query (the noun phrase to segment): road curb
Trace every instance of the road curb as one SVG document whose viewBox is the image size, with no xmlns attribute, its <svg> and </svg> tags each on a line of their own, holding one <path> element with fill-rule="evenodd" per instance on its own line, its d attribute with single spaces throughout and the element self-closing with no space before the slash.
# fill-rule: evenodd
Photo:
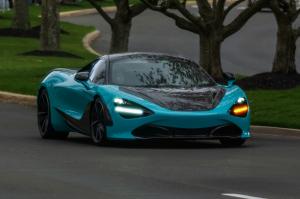
<svg viewBox="0 0 300 199">
<path fill-rule="evenodd" d="M 19 104 L 23 105 L 36 106 L 36 98 L 35 96 L 19 94 L 15 93 L 0 91 L 0 102 L 13 103 Z"/>
<path fill-rule="evenodd" d="M 300 137 L 300 129 L 284 128 L 280 127 L 262 126 L 253 125 L 252 127 L 251 125 L 251 131 L 255 136 L 255 134 L 258 135 L 264 134 L 265 135 L 282 136 L 289 136 Z M 264 132 L 262 133 L 257 133 L 259 132 Z"/>
<path fill-rule="evenodd" d="M 92 32 L 91 32 L 84 36 L 84 38 L 82 40 L 84 48 L 90 52 L 91 53 L 95 55 L 100 56 L 101 54 L 94 50 L 91 46 L 92 42 L 96 40 L 96 39 L 100 37 L 101 33 L 99 30 L 97 30 Z"/>
<path fill-rule="evenodd" d="M 94 14 L 98 13 L 96 9 L 95 8 L 91 8 L 89 9 L 83 9 L 79 10 L 69 11 L 60 12 L 59 14 L 60 18 L 64 18 L 71 17 L 81 16 L 85 15 Z M 104 11 L 110 13 L 108 12 L 113 12 L 117 9 L 116 8 L 115 6 L 107 6 L 109 7 L 104 7 L 103 9 Z"/>
</svg>

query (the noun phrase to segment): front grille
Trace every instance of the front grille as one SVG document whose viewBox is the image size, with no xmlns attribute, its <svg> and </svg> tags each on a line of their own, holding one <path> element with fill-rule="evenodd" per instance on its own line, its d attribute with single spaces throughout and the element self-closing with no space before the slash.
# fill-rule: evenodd
<svg viewBox="0 0 300 199">
<path fill-rule="evenodd" d="M 154 138 L 171 138 L 198 139 L 205 138 L 203 139 L 212 138 L 235 137 L 240 137 L 242 132 L 238 127 L 234 125 L 218 126 L 206 128 L 195 128 L 191 129 L 183 128 L 176 128 L 160 126 L 152 125 L 145 125 L 143 126 L 138 128 L 133 131 L 132 134 L 137 137 L 141 138 L 145 138 L 149 139 Z"/>
</svg>

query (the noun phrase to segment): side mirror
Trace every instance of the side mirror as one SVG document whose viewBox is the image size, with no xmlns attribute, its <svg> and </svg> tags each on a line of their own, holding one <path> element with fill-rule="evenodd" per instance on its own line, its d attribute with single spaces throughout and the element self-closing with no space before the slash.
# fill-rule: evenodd
<svg viewBox="0 0 300 199">
<path fill-rule="evenodd" d="M 236 79 L 234 74 L 227 72 L 222 74 L 224 75 L 223 76 L 226 81 L 227 81 L 227 85 L 230 86 L 231 86 L 235 83 Z"/>
<path fill-rule="evenodd" d="M 89 78 L 89 72 L 78 72 L 75 76 L 75 80 L 82 81 L 87 81 Z"/>
</svg>

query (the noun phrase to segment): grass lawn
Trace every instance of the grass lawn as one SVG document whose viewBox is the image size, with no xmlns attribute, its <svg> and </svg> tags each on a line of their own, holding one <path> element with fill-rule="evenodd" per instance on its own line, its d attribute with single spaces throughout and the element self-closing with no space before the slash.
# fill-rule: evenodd
<svg viewBox="0 0 300 199">
<path fill-rule="evenodd" d="M 273 126 L 293 128 L 297 128 L 300 129 L 300 87 L 295 88 L 287 90 L 259 90 L 247 91 L 248 97 L 250 102 L 252 114 L 252 124 L 260 125 Z"/>
<path fill-rule="evenodd" d="M 0 90 L 28 94 L 35 95 L 40 81 L 44 75 L 48 73 L 51 69 L 59 67 L 68 67 L 73 68 L 80 67 L 96 57 L 84 49 L 82 45 L 82 39 L 85 34 L 94 30 L 94 27 L 88 27 L 80 26 L 64 22 L 61 22 L 61 27 L 70 33 L 69 35 L 61 35 L 61 50 L 76 54 L 84 59 L 49 57 L 23 56 L 19 54 L 26 52 L 39 49 L 39 39 L 11 37 L 0 37 Z M 288 90 L 259 90 L 247 91 L 251 106 L 252 114 L 252 124 L 261 125 L 265 125 L 294 128 L 300 128 L 300 87 Z M 10 27 L 11 23 L 12 12 L 0 13 L 0 28 Z M 36 6 L 31 6 L 31 25 L 35 26 L 40 24 L 40 19 L 37 17 L 40 13 L 40 8 Z M 65 11 L 86 8 L 90 8 L 86 1 L 84 1 L 77 6 L 62 6 L 61 10 Z M 112 5 L 110 1 L 106 5 Z"/>
<path fill-rule="evenodd" d="M 81 67 L 95 57 L 83 48 L 82 39 L 85 34 L 94 30 L 94 27 L 88 27 L 80 26 L 68 23 L 62 22 L 60 27 L 71 34 L 61 34 L 61 50 L 83 57 L 83 59 L 70 58 L 48 57 L 26 56 L 19 55 L 22 53 L 39 49 L 39 39 L 30 38 L 8 37 L 0 37 L 0 90 L 29 94 L 35 94 L 41 79 L 51 69 L 59 67 Z M 12 14 L 11 12 L 8 12 L 0 14 L 0 28 L 10 27 Z M 40 13 L 40 8 L 35 6 L 30 7 L 31 15 L 31 25 L 35 26 L 40 24 L 40 19 L 37 17 Z"/>
</svg>

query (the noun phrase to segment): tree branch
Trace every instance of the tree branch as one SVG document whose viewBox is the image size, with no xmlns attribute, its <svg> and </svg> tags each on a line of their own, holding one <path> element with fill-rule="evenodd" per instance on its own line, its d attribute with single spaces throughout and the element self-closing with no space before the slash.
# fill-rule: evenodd
<svg viewBox="0 0 300 199">
<path fill-rule="evenodd" d="M 226 2 L 226 0 L 218 0 L 216 7 L 218 10 L 218 11 L 222 11 L 223 12 L 224 11 L 224 7 Z"/>
<path fill-rule="evenodd" d="M 300 7 L 296 12 L 296 13 L 297 18 L 300 14 Z"/>
<path fill-rule="evenodd" d="M 295 21 L 298 17 L 300 14 L 300 9 L 297 9 L 299 10 L 295 10 L 297 11 L 295 12 L 293 17 L 292 20 Z"/>
<path fill-rule="evenodd" d="M 256 13 L 261 10 L 264 6 L 266 6 L 269 1 L 270 0 L 258 0 L 250 6 L 239 14 L 233 21 L 224 27 L 223 32 L 223 39 L 227 38 L 228 37 L 241 29 L 246 22 Z"/>
<path fill-rule="evenodd" d="M 130 14 L 132 18 L 140 14 L 147 9 L 147 6 L 143 3 L 138 3 L 140 4 L 135 4 L 131 6 L 130 5 L 130 10 L 131 14 Z"/>
<path fill-rule="evenodd" d="M 296 37 L 296 38 L 300 37 L 300 27 L 298 27 L 295 31 L 296 35 L 295 33 Z"/>
<path fill-rule="evenodd" d="M 271 0 L 269 4 L 271 9 L 275 15 L 279 16 L 283 16 L 284 14 L 280 9 L 280 8 L 279 4 L 277 0 Z"/>
<path fill-rule="evenodd" d="M 214 11 L 211 7 L 208 1 L 209 0 L 196 0 L 196 1 L 198 8 L 198 12 L 202 18 L 207 19 L 212 17 L 214 13 L 213 13 Z"/>
<path fill-rule="evenodd" d="M 106 21 L 111 25 L 114 23 L 113 19 L 103 10 L 101 6 L 97 4 L 95 0 L 87 0 L 98 12 L 105 20 Z"/>
<path fill-rule="evenodd" d="M 212 7 L 214 10 L 217 6 L 217 0 L 213 0 L 212 3 Z M 223 1 L 224 0 L 222 0 L 222 1 Z"/>
<path fill-rule="evenodd" d="M 188 10 L 177 0 L 173 0 L 173 1 L 175 4 L 176 9 L 186 18 L 193 23 L 198 25 L 199 26 L 203 29 L 204 29 L 204 23 L 202 23 L 201 19 L 196 17 Z"/>
<path fill-rule="evenodd" d="M 192 23 L 189 21 L 179 16 L 174 13 L 168 11 L 167 8 L 163 7 L 156 6 L 150 3 L 146 0 L 142 0 L 142 2 L 146 4 L 150 9 L 160 12 L 165 15 L 175 20 L 176 25 L 181 28 L 195 33 L 199 34 L 200 30 Z"/>
<path fill-rule="evenodd" d="M 230 11 L 241 3 L 245 1 L 246 0 L 238 0 L 232 3 L 225 9 L 224 14 L 224 18 L 228 15 Z"/>
<path fill-rule="evenodd" d="M 224 16 L 224 8 L 226 1 L 227 0 L 218 0 L 218 1 L 214 9 L 215 14 L 217 19 L 224 19 L 223 14 Z M 221 25 L 222 23 L 223 25 L 223 21 L 225 20 L 219 20 Z"/>
</svg>

